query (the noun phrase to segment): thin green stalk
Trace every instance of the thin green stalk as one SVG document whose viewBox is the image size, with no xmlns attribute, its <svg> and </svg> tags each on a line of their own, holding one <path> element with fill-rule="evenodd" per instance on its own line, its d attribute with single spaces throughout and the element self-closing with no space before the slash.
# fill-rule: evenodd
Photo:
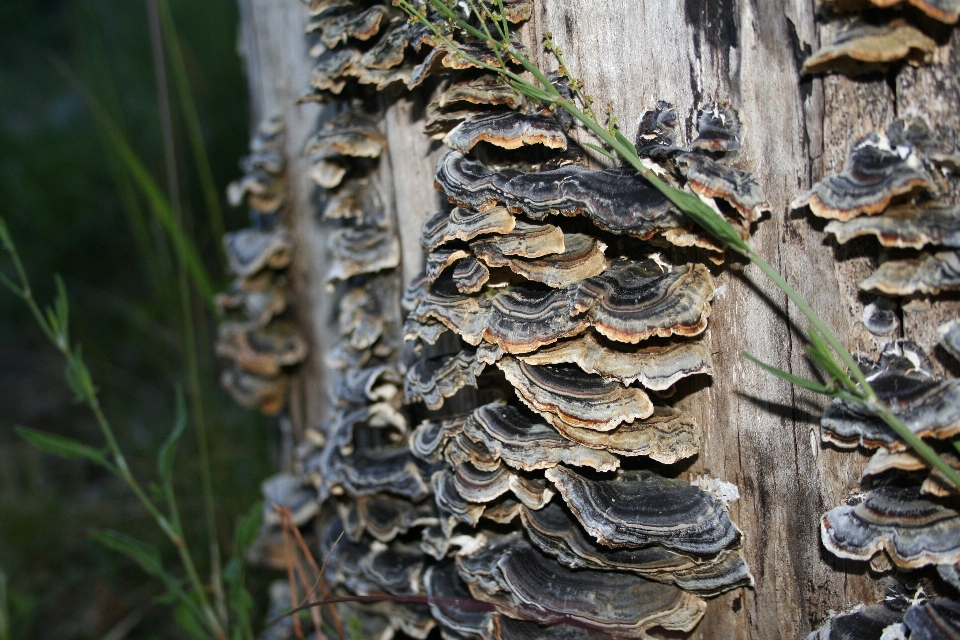
<svg viewBox="0 0 960 640">
<path fill-rule="evenodd" d="M 0 569 L 0 640 L 11 640 L 9 608 L 9 604 L 7 592 L 7 575 Z"/>
<path fill-rule="evenodd" d="M 33 296 L 30 283 L 5 221 L 0 217 L 0 241 L 11 258 L 20 283 L 16 284 L 4 275 L 0 281 L 14 293 L 23 299 L 40 327 L 68 363 L 68 375 L 74 375 L 74 390 L 92 411 L 114 463 L 106 459 L 96 460 L 99 464 L 121 479 L 134 494 L 176 548 L 203 610 L 210 628 L 218 638 L 226 638 L 206 595 L 205 590 L 183 538 L 147 494 L 133 475 L 118 443 L 112 427 L 102 410 L 96 389 L 77 349 L 72 349 L 68 338 L 68 317 L 66 291 L 58 280 L 59 296 L 53 309 L 45 316 Z M 187 599 L 184 603 L 191 607 L 192 602 Z"/>
<path fill-rule="evenodd" d="M 183 343 L 188 372 L 188 381 L 191 393 L 191 403 L 196 429 L 200 459 L 201 479 L 207 530 L 210 549 L 211 581 L 217 612 L 222 624 L 226 624 L 228 620 L 225 595 L 222 583 L 222 569 L 213 495 L 205 416 L 203 408 L 203 395 L 200 381 L 193 308 L 192 294 L 188 279 L 189 268 L 185 251 L 188 241 L 186 234 L 180 202 L 171 108 L 169 96 L 159 7 L 161 0 L 147 0 L 149 23 L 152 47 L 167 171 L 168 191 L 177 227 L 176 247 L 178 266 L 178 285 L 183 328 Z"/>
<path fill-rule="evenodd" d="M 225 234 L 224 217 L 211 165 L 203 138 L 201 125 L 182 50 L 171 11 L 166 0 L 157 0 L 160 22 L 171 65 L 172 75 L 176 85 L 176 92 L 180 102 L 180 109 L 186 128 L 197 172 L 204 198 L 212 236 L 217 240 Z M 223 249 L 220 242 L 215 242 L 220 258 L 224 259 Z"/>
<path fill-rule="evenodd" d="M 887 407 L 881 403 L 862 370 L 834 333 L 783 277 L 758 254 L 739 234 L 736 229 L 692 193 L 668 185 L 641 161 L 633 144 L 614 128 L 604 128 L 595 118 L 561 95 L 545 75 L 509 42 L 509 30 L 501 30 L 501 41 L 494 39 L 487 28 L 483 13 L 479 12 L 483 32 L 468 24 L 441 0 L 430 0 L 430 5 L 460 29 L 490 46 L 497 56 L 500 66 L 491 65 L 466 54 L 435 25 L 427 20 L 426 12 L 419 12 L 405 0 L 395 0 L 395 4 L 407 12 L 410 17 L 428 26 L 436 37 L 458 55 L 476 66 L 492 71 L 509 80 L 512 87 L 531 98 L 563 109 L 582 124 L 635 169 L 671 202 L 722 243 L 752 261 L 793 302 L 814 328 L 811 334 L 818 363 L 825 368 L 833 379 L 848 388 L 849 392 L 807 381 L 801 386 L 864 406 L 887 424 L 930 465 L 943 473 L 960 490 L 960 474 L 914 433 Z M 503 64 L 501 51 L 517 62 L 537 80 L 539 86 L 512 72 Z M 562 74 L 565 69 L 560 51 L 548 40 L 548 48 L 557 56 Z M 855 384 L 835 361 L 834 353 L 856 380 Z M 803 379 L 779 371 L 780 377 L 791 378 L 794 385 Z M 589 99 L 574 86 L 574 93 L 582 98 L 589 110 Z M 831 348 L 833 354 L 820 344 L 818 336 Z M 960 452 L 960 438 L 952 444 Z M 774 368 L 758 363 L 774 373 Z"/>
</svg>

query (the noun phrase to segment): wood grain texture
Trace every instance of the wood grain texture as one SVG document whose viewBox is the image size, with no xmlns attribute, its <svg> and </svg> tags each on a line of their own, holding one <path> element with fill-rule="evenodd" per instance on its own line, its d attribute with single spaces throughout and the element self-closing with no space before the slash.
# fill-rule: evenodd
<svg viewBox="0 0 960 640">
<path fill-rule="evenodd" d="M 800 77 L 800 63 L 834 27 L 816 23 L 813 0 L 537 0 L 534 16 L 522 35 L 543 69 L 555 69 L 555 62 L 539 50 L 543 34 L 551 31 L 571 68 L 601 105 L 613 98 L 625 135 L 633 138 L 640 115 L 660 99 L 674 103 L 682 120 L 682 142 L 690 139 L 696 110 L 711 100 L 731 103 L 743 121 L 743 148 L 732 164 L 756 175 L 774 211 L 756 229 L 753 243 L 852 349 L 875 354 L 881 343 L 866 331 L 860 317 L 869 300 L 855 286 L 876 264 L 876 246 L 866 242 L 839 249 L 822 231 L 824 224 L 805 211 L 791 212 L 787 205 L 814 182 L 842 167 L 849 143 L 902 115 L 919 112 L 934 120 L 942 136 L 960 137 L 960 90 L 957 34 L 942 42 L 940 67 L 902 70 L 892 84 L 886 78 Z M 820 442 L 818 420 L 825 400 L 796 390 L 766 374 L 741 357 L 744 350 L 775 366 L 811 376 L 805 357 L 802 318 L 753 266 L 732 260 L 717 272 L 718 291 L 709 328 L 716 372 L 710 383 L 680 388 L 681 405 L 699 418 L 705 431 L 702 453 L 684 472 L 684 478 L 705 474 L 739 485 L 742 498 L 731 506 L 731 515 L 743 531 L 745 555 L 758 584 L 715 599 L 693 637 L 715 640 L 802 638 L 834 611 L 860 601 L 876 601 L 879 595 L 863 564 L 840 562 L 824 551 L 819 540 L 819 516 L 857 489 L 865 456 L 827 447 Z M 297 1 L 241 0 L 245 18 L 243 40 L 258 114 L 279 108 L 287 118 L 291 197 L 290 218 L 298 243 L 294 275 L 301 318 L 314 350 L 302 374 L 293 406 L 294 423 L 303 424 L 322 419 L 325 399 L 322 360 L 332 334 L 331 300 L 322 285 L 327 256 L 299 149 L 317 117 L 316 107 L 292 105 L 305 89 L 309 66 L 301 36 L 304 13 Z M 405 281 L 421 270 L 420 225 L 439 205 L 432 179 L 441 148 L 422 134 L 422 110 L 428 96 L 418 93 L 384 101 L 384 130 L 390 144 L 378 176 L 397 215 L 403 250 L 402 272 Z M 921 300 L 903 309 L 903 332 L 927 348 L 932 344 L 931 319 L 958 315 L 958 301 L 930 303 Z"/>
</svg>

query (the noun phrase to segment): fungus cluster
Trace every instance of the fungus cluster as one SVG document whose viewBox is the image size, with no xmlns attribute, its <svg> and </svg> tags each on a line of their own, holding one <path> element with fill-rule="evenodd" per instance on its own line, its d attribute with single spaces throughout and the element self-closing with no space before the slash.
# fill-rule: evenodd
<svg viewBox="0 0 960 640">
<path fill-rule="evenodd" d="M 960 3 L 956 0 L 825 0 L 820 7 L 821 13 L 834 24 L 833 40 L 804 61 L 801 72 L 812 74 L 836 72 L 853 76 L 885 71 L 892 66 L 906 64 L 918 66 L 934 62 L 937 50 L 937 25 L 955 25 L 960 17 Z"/>
<path fill-rule="evenodd" d="M 226 234 L 223 243 L 230 271 L 236 278 L 228 290 L 217 296 L 216 303 L 222 313 L 215 352 L 230 362 L 230 366 L 223 372 L 221 382 L 239 404 L 247 408 L 258 408 L 266 414 L 275 415 L 282 410 L 286 401 L 290 370 L 307 357 L 307 345 L 292 323 L 283 317 L 289 303 L 285 272 L 291 262 L 293 245 L 291 235 L 281 224 L 285 190 L 282 148 L 283 126 L 278 117 L 263 122 L 250 145 L 251 153 L 240 162 L 245 175 L 228 186 L 228 201 L 234 206 L 248 205 L 252 227 Z"/>
<path fill-rule="evenodd" d="M 875 572 L 892 572 L 903 580 L 922 580 L 930 598 L 902 606 L 873 605 L 829 619 L 810 639 L 843 637 L 907 639 L 960 636 L 960 607 L 955 600 L 960 589 L 960 516 L 956 509 L 956 489 L 940 472 L 932 470 L 895 432 L 866 406 L 838 398 L 829 405 L 821 419 L 821 438 L 840 448 L 860 448 L 873 452 L 861 481 L 863 491 L 821 517 L 821 537 L 824 547 L 838 558 L 867 562 Z M 863 323 L 876 336 L 890 336 L 897 331 L 896 299 L 933 296 L 960 289 L 960 243 L 957 238 L 960 209 L 951 195 L 958 154 L 919 119 L 896 120 L 883 131 L 874 132 L 851 144 L 845 168 L 820 180 L 792 206 L 808 207 L 814 215 L 830 220 L 825 229 L 840 245 L 860 237 L 873 237 L 880 246 L 879 268 L 858 284 L 862 291 L 879 296 L 865 308 Z M 952 466 L 960 468 L 952 443 L 960 432 L 960 380 L 936 378 L 929 357 L 911 341 L 897 340 L 884 347 L 878 361 L 860 363 L 879 399 L 914 433 L 928 442 Z M 933 18 L 955 23 L 959 4 L 911 2 Z M 939 327 L 944 352 L 957 358 L 957 321 Z M 862 628 L 855 637 L 840 635 L 856 625 Z M 932 9 L 947 11 L 941 18 Z"/>
</svg>

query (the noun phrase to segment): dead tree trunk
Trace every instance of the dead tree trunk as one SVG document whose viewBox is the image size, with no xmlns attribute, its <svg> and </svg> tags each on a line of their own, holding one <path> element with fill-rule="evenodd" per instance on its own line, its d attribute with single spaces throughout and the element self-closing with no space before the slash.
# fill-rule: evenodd
<svg viewBox="0 0 960 640">
<path fill-rule="evenodd" d="M 860 317 L 870 298 L 855 285 L 876 263 L 875 243 L 836 247 L 806 212 L 791 212 L 787 204 L 824 175 L 842 168 L 849 143 L 903 115 L 924 115 L 944 138 L 955 144 L 960 127 L 960 36 L 943 31 L 938 64 L 854 80 L 841 76 L 801 76 L 800 63 L 835 27 L 816 20 L 814 0 L 639 0 L 633 4 L 608 0 L 538 0 L 523 37 L 543 69 L 556 65 L 539 47 L 543 34 L 551 31 L 571 68 L 601 104 L 612 99 L 626 135 L 632 139 L 639 116 L 661 99 L 676 105 L 687 141 L 696 109 L 711 101 L 727 102 L 739 111 L 743 124 L 743 145 L 734 165 L 755 174 L 772 206 L 772 215 L 761 222 L 751 242 L 809 302 L 852 350 L 875 354 L 882 341 L 866 331 Z M 740 589 L 713 600 L 693 636 L 707 639 L 802 638 L 825 619 L 828 610 L 878 599 L 876 584 L 863 564 L 839 561 L 824 550 L 819 541 L 819 517 L 856 490 L 866 457 L 821 444 L 818 422 L 824 401 L 786 385 L 747 362 L 740 354 L 743 350 L 777 367 L 810 376 L 802 337 L 793 323 L 800 316 L 754 266 L 734 261 L 721 270 L 710 326 L 715 372 L 711 382 L 687 396 L 681 405 L 705 425 L 701 452 L 682 477 L 706 474 L 738 485 L 742 497 L 731 506 L 731 516 L 744 533 L 745 557 L 756 579 L 755 589 Z M 301 104 L 312 65 L 303 36 L 307 10 L 296 0 L 242 0 L 241 48 L 247 62 L 255 117 L 281 112 L 286 123 L 289 196 L 288 221 L 297 243 L 293 274 L 300 322 L 312 346 L 312 357 L 299 374 L 289 405 L 295 434 L 325 418 L 328 378 L 322 362 L 332 343 L 332 306 L 323 284 L 327 252 L 301 150 L 321 110 L 314 104 Z M 413 94 L 389 102 L 384 123 L 390 154 L 381 162 L 381 178 L 390 191 L 402 238 L 404 282 L 423 269 L 418 229 L 436 207 L 433 177 L 439 152 L 421 132 L 425 96 Z M 958 314 L 958 302 L 918 299 L 902 307 L 901 333 L 932 353 L 939 323 Z"/>
</svg>

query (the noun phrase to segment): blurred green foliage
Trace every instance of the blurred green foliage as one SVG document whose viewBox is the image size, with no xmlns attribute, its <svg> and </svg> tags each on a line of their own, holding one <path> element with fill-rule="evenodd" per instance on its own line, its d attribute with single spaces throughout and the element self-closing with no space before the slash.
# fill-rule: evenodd
<svg viewBox="0 0 960 640">
<path fill-rule="evenodd" d="M 173 388 L 187 381 L 174 252 L 88 109 L 83 93 L 68 82 L 51 61 L 61 60 L 101 102 L 160 185 L 166 184 L 157 99 L 145 2 L 138 0 L 19 0 L 0 3 L 0 212 L 6 218 L 41 302 L 53 298 L 53 273 L 61 274 L 71 297 L 74 341 L 81 343 L 103 403 L 135 472 L 152 473 L 154 457 L 174 420 Z M 136 502 L 115 479 L 84 461 L 67 461 L 41 454 L 13 435 L 17 423 L 98 444 L 99 433 L 88 411 L 74 404 L 63 378 L 63 364 L 17 299 L 0 297 L 0 567 L 6 574 L 11 638 L 94 638 L 133 625 L 123 638 L 178 638 L 169 610 L 150 604 L 159 589 L 130 562 L 102 548 L 83 534 L 88 528 L 129 531 L 173 554 Z M 246 86 L 236 48 L 237 13 L 234 0 L 170 1 L 215 183 L 220 190 L 239 173 L 236 161 L 245 153 L 249 136 Z M 217 368 L 212 355 L 213 325 L 200 304 L 194 304 L 220 532 L 232 532 L 235 518 L 259 497 L 258 481 L 268 474 L 269 423 L 235 406 L 216 384 Z M 183 219 L 216 285 L 223 286 L 226 280 L 185 132 L 173 109 Z M 201 554 L 206 548 L 195 437 L 186 437 L 178 460 L 177 483 L 189 535 Z M 226 227 L 233 229 L 246 225 L 246 212 L 226 210 Z"/>
</svg>

